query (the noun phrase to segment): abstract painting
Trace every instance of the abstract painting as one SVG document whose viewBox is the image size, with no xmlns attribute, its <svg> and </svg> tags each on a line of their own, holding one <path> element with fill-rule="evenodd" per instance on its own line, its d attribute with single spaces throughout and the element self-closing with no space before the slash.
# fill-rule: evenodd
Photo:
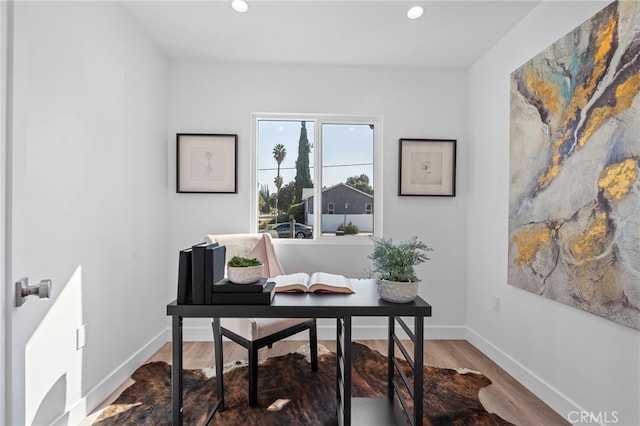
<svg viewBox="0 0 640 426">
<path fill-rule="evenodd" d="M 510 79 L 510 176 L 508 278 L 509 284 L 600 316 L 632 328 L 640 330 L 640 1 L 621 1 L 612 3 L 513 72 Z"/>
</svg>

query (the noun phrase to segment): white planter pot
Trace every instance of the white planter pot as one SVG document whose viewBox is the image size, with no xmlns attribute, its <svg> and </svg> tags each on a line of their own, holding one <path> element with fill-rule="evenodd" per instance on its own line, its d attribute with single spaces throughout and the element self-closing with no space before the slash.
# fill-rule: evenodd
<svg viewBox="0 0 640 426">
<path fill-rule="evenodd" d="M 386 301 L 396 303 L 407 303 L 412 301 L 418 296 L 418 285 L 420 281 L 406 282 L 399 282 L 384 280 L 378 280 L 378 293 L 381 298 Z"/>
<path fill-rule="evenodd" d="M 259 266 L 237 267 L 227 267 L 227 274 L 229 281 L 235 284 L 248 284 L 257 282 L 261 278 L 263 277 L 264 265 L 257 265 Z"/>
</svg>

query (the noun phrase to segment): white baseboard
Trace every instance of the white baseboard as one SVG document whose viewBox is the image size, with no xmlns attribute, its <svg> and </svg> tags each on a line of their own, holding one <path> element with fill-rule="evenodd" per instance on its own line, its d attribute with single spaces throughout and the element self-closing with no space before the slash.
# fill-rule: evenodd
<svg viewBox="0 0 640 426">
<path fill-rule="evenodd" d="M 472 329 L 467 327 L 466 340 L 468 341 L 539 398 L 567 420 L 570 412 L 584 412 L 584 409 L 571 400 L 554 387 L 548 383 L 479 334 Z"/>
<path fill-rule="evenodd" d="M 463 340 L 466 338 L 466 327 L 460 326 L 426 326 L 424 331 L 425 339 L 444 340 L 442 339 Z M 352 339 L 357 340 L 364 340 L 387 339 L 387 331 L 386 326 L 369 326 L 357 325 L 352 327 Z M 183 341 L 213 341 L 212 327 L 208 326 L 195 326 L 191 327 L 183 326 Z M 319 340 L 333 340 L 336 336 L 336 330 L 334 325 L 328 325 L 318 324 L 317 331 Z M 289 338 L 288 340 L 306 340 L 308 335 L 303 332 Z M 167 329 L 168 342 L 171 338 L 170 329 Z M 398 331 L 401 328 L 397 327 Z"/>
<path fill-rule="evenodd" d="M 424 333 L 425 339 L 432 340 L 465 340 L 467 331 L 466 327 L 462 326 L 425 326 L 425 329 Z"/>
<path fill-rule="evenodd" d="M 213 333 L 211 325 L 208 326 L 190 327 L 183 326 L 183 341 L 191 341 L 195 342 L 206 341 L 213 341 Z M 170 327 L 167 331 L 167 335 L 168 341 L 171 341 L 171 331 Z"/>
<path fill-rule="evenodd" d="M 85 397 L 81 399 L 74 404 L 61 416 L 57 420 L 53 422 L 54 425 L 61 424 L 78 424 L 100 405 L 103 402 L 120 386 L 130 377 L 132 373 L 149 359 L 154 354 L 168 341 L 170 341 L 170 329 L 165 329 L 159 333 L 113 371 L 99 383 L 86 393 Z"/>
</svg>

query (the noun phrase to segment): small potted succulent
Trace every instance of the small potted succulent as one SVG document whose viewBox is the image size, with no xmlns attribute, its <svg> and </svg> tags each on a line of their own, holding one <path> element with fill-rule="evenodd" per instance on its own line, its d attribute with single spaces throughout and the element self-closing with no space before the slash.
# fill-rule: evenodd
<svg viewBox="0 0 640 426">
<path fill-rule="evenodd" d="M 392 239 L 386 239 L 379 237 L 372 237 L 374 244 L 374 249 L 367 257 L 373 261 L 373 271 L 378 277 L 378 293 L 383 300 L 398 303 L 406 303 L 414 300 L 418 293 L 418 284 L 421 280 L 415 274 L 414 266 L 422 263 L 429 259 L 425 253 L 434 250 L 414 236 L 407 241 L 394 244 Z"/>
<path fill-rule="evenodd" d="M 247 284 L 256 282 L 263 277 L 264 270 L 264 266 L 262 262 L 256 258 L 250 258 L 238 256 L 233 256 L 227 263 L 227 273 L 229 281 L 236 284 Z"/>
</svg>

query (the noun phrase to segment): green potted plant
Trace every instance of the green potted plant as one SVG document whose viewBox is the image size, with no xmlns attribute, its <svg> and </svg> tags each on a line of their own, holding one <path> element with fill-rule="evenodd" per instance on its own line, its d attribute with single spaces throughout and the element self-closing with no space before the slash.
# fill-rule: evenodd
<svg viewBox="0 0 640 426">
<path fill-rule="evenodd" d="M 418 240 L 416 235 L 404 242 L 394 244 L 392 239 L 387 239 L 379 237 L 371 237 L 374 244 L 373 250 L 367 257 L 373 261 L 373 271 L 378 279 L 378 292 L 382 299 L 390 302 L 401 303 L 406 303 L 414 300 L 418 293 L 418 284 L 421 280 L 416 275 L 414 267 L 429 259 L 426 253 L 434 250 L 423 242 Z"/>
<path fill-rule="evenodd" d="M 227 275 L 230 282 L 237 284 L 247 284 L 256 282 L 263 276 L 264 266 L 262 262 L 256 258 L 250 258 L 239 256 L 233 256 L 227 263 Z"/>
</svg>

